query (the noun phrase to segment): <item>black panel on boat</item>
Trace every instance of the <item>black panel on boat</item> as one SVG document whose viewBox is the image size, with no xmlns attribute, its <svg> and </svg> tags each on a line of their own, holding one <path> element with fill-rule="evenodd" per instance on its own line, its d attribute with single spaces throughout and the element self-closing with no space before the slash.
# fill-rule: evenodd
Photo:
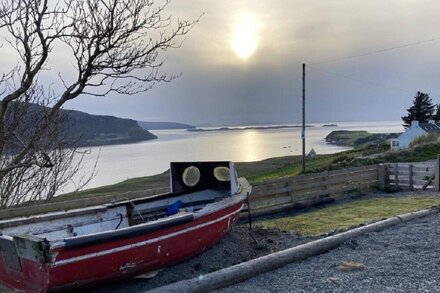
<svg viewBox="0 0 440 293">
<path fill-rule="evenodd" d="M 189 192 L 206 189 L 212 189 L 226 191 L 230 192 L 231 188 L 231 184 L 230 181 L 221 181 L 217 178 L 216 178 L 214 170 L 219 167 L 223 167 L 229 169 L 229 162 L 225 161 L 226 162 L 183 162 L 171 163 L 171 167 L 172 189 L 174 193 Z M 199 171 L 200 177 L 196 184 L 192 185 L 185 184 L 183 177 L 185 170 L 191 167 L 196 167 Z"/>
<path fill-rule="evenodd" d="M 162 220 L 158 222 L 154 223 L 148 223 L 130 227 L 125 229 L 117 230 L 90 235 L 68 238 L 65 239 L 66 247 L 67 249 L 80 247 L 93 244 L 97 244 L 120 239 L 134 237 L 142 235 L 151 232 L 191 222 L 194 218 L 192 214 L 184 214 L 182 215 Z"/>
</svg>

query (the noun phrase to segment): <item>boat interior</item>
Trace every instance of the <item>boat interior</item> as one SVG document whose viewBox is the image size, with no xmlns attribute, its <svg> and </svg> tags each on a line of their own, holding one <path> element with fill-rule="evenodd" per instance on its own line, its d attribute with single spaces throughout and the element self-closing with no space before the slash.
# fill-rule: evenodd
<svg viewBox="0 0 440 293">
<path fill-rule="evenodd" d="M 11 237 L 25 235 L 46 239 L 50 242 L 55 241 L 62 241 L 66 247 L 75 247 L 110 238 L 125 237 L 156 230 L 192 221 L 198 213 L 210 210 L 209 206 L 224 199 L 229 198 L 239 192 L 239 185 L 233 162 L 190 162 L 188 163 L 171 163 L 170 174 L 171 192 L 133 200 L 127 200 L 101 205 L 72 210 L 67 210 L 4 220 L 0 220 L 0 235 Z"/>
</svg>

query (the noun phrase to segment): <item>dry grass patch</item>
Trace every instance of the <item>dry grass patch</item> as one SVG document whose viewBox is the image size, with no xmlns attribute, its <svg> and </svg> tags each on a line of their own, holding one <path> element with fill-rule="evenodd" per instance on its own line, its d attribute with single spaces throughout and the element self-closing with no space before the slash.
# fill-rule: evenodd
<svg viewBox="0 0 440 293">
<path fill-rule="evenodd" d="M 322 208 L 314 211 L 295 216 L 260 221 L 256 224 L 268 228 L 274 228 L 306 236 L 315 236 L 320 235 L 340 229 L 347 229 L 367 223 L 381 220 L 387 218 L 410 212 L 429 208 L 433 206 L 440 205 L 440 197 L 434 196 L 407 196 L 403 197 L 380 197 L 354 201 Z"/>
<path fill-rule="evenodd" d="M 352 262 L 342 261 L 337 267 L 338 270 L 342 272 L 348 272 L 360 270 L 363 270 L 367 268 L 364 264 L 355 262 Z"/>
</svg>

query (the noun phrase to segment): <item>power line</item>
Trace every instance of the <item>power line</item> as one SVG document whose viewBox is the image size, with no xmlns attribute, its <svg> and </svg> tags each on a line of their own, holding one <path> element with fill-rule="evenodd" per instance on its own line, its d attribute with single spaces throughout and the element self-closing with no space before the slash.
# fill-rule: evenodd
<svg viewBox="0 0 440 293">
<path fill-rule="evenodd" d="M 377 83 L 371 81 L 365 80 L 360 79 L 349 76 L 335 72 L 326 70 L 309 65 L 306 65 L 310 68 L 314 70 L 318 71 L 331 75 L 344 79 L 350 80 L 356 82 L 367 85 L 369 86 L 382 88 L 390 90 L 397 91 L 414 94 L 418 90 L 412 90 L 395 87 Z M 430 94 L 440 96 L 440 94 L 438 93 L 428 93 Z"/>
<path fill-rule="evenodd" d="M 409 47 L 416 46 L 432 42 L 439 41 L 440 37 L 435 37 L 437 38 L 433 38 L 405 44 L 392 47 L 390 47 L 378 50 L 359 54 L 343 57 L 332 59 L 330 60 L 313 63 L 307 64 L 310 65 L 317 65 L 330 63 L 348 60 L 351 59 L 359 58 L 371 55 L 379 54 L 382 53 L 395 50 Z"/>
</svg>

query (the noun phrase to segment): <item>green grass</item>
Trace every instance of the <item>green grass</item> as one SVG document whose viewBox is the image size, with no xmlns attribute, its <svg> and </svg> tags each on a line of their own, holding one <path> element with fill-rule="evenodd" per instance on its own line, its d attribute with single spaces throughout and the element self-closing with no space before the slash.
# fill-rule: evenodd
<svg viewBox="0 0 440 293">
<path fill-rule="evenodd" d="M 383 159 L 388 162 L 411 162 L 424 161 L 429 160 L 436 159 L 440 152 L 440 143 L 433 143 L 431 144 L 419 145 L 412 149 L 405 150 L 398 152 L 389 152 L 384 155 Z"/>
<path fill-rule="evenodd" d="M 152 176 L 132 178 L 115 184 L 89 189 L 75 193 L 69 193 L 61 195 L 50 200 L 53 201 L 62 201 L 72 199 L 107 195 L 115 193 L 122 193 L 132 191 L 140 191 L 148 189 L 153 189 L 167 187 L 169 182 L 168 171 L 164 172 L 164 173 Z"/>
<path fill-rule="evenodd" d="M 384 145 L 373 146 L 341 152 L 340 153 L 324 155 L 318 155 L 313 161 L 307 158 L 306 165 L 306 173 L 317 172 L 321 172 L 327 170 L 332 170 L 341 169 L 349 167 L 360 166 L 377 163 L 379 160 L 373 160 L 368 158 L 369 155 L 381 153 L 387 150 L 388 146 Z M 270 170 L 266 172 L 261 172 L 248 178 L 253 183 L 257 183 L 275 179 L 278 179 L 301 174 L 302 170 L 302 163 L 300 155 L 293 158 L 291 163 L 279 168 Z"/>
<path fill-rule="evenodd" d="M 428 196 L 424 197 L 418 196 L 410 196 L 406 197 L 384 197 L 361 200 L 326 207 L 300 215 L 275 219 L 259 221 L 257 225 L 269 228 L 274 228 L 306 236 L 315 236 L 330 232 L 339 229 L 346 229 L 370 222 L 376 221 L 414 211 L 425 209 L 433 206 L 440 205 L 440 197 L 436 197 Z"/>
</svg>

